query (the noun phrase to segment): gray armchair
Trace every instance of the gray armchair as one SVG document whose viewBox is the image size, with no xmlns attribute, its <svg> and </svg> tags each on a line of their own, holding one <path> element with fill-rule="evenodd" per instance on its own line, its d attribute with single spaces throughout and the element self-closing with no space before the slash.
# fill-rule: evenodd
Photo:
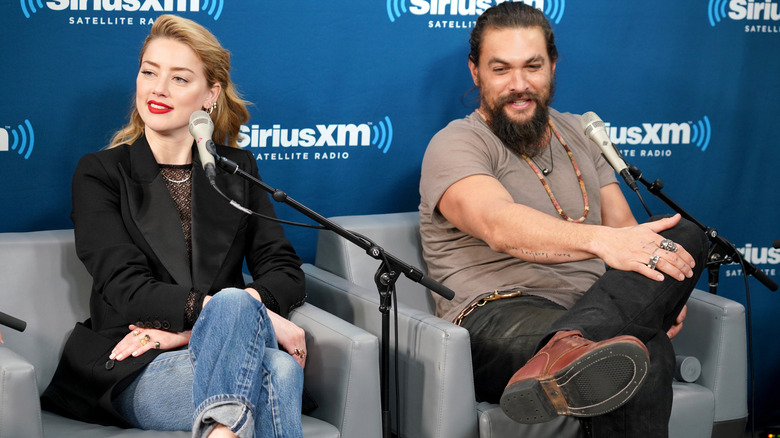
<svg viewBox="0 0 780 438">
<path fill-rule="evenodd" d="M 571 417 L 559 417 L 549 423 L 529 425 L 515 423 L 505 416 L 498 405 L 475 402 L 468 333 L 465 329 L 435 317 L 432 299 L 424 288 L 402 276 L 397 283 L 398 305 L 398 350 L 401 402 L 401 437 L 483 438 L 492 437 L 581 437 L 579 422 Z M 747 414 L 747 370 L 744 307 L 733 301 L 696 290 L 688 302 L 689 309 L 684 329 L 673 341 L 677 355 L 701 365 L 700 376 L 693 383 L 675 382 L 673 410 L 670 422 L 670 437 L 675 438 L 742 438 Z M 315 265 L 305 265 L 309 302 L 379 336 L 381 329 L 378 308 L 379 298 L 372 278 L 379 263 L 365 254 L 363 250 L 329 231 L 319 231 Z M 345 228 L 365 235 L 387 251 L 408 263 L 425 270 L 421 254 L 418 212 L 338 217 L 331 220 Z"/>
<path fill-rule="evenodd" d="M 27 328 L 22 334 L 2 326 L 5 344 L 0 346 L 0 438 L 79 437 L 190 437 L 191 432 L 163 432 L 107 427 L 71 420 L 40 409 L 39 395 L 48 384 L 54 372 L 65 341 L 75 322 L 87 318 L 91 278 L 76 256 L 72 229 L 24 233 L 0 233 L 0 310 L 27 322 Z M 305 438 L 362 438 L 379 436 L 381 432 L 379 393 L 378 348 L 378 340 L 375 336 L 309 304 L 305 304 L 292 313 L 291 320 L 306 331 L 308 350 L 304 384 L 320 406 L 310 415 L 302 417 Z"/>
</svg>

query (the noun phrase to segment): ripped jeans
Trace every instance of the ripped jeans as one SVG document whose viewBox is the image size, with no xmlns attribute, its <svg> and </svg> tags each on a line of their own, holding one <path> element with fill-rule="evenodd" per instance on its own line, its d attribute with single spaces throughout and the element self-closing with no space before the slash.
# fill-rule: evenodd
<svg viewBox="0 0 780 438">
<path fill-rule="evenodd" d="M 193 328 L 189 348 L 166 352 L 157 357 L 114 401 L 115 408 L 136 428 L 158 430 L 193 430 L 193 437 L 206 437 L 218 423 L 228 426 L 240 438 L 263 437 L 302 437 L 301 414 L 301 402 L 303 383 L 303 372 L 299 364 L 286 352 L 277 349 L 277 339 L 264 305 L 241 289 L 225 289 L 214 295 L 202 312 Z"/>
</svg>

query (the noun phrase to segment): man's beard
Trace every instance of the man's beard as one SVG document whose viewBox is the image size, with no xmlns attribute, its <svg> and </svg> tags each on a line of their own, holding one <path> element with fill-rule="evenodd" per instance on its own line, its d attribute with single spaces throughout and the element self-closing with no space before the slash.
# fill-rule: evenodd
<svg viewBox="0 0 780 438">
<path fill-rule="evenodd" d="M 540 95 L 535 93 L 515 93 L 500 99 L 494 107 L 484 102 L 482 106 L 485 110 L 489 118 L 489 125 L 498 138 L 503 142 L 506 147 L 518 154 L 533 157 L 542 151 L 548 136 L 549 107 L 554 91 L 554 81 L 551 81 L 548 96 L 543 102 Z M 526 122 L 515 122 L 508 117 L 504 108 L 507 103 L 521 98 L 526 98 L 536 102 L 536 107 L 531 119 Z"/>
</svg>

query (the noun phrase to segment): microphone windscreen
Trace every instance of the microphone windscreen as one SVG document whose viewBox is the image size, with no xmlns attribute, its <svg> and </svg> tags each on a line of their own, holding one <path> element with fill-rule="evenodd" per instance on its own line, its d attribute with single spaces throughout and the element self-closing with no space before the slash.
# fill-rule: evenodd
<svg viewBox="0 0 780 438">
<path fill-rule="evenodd" d="M 586 136 L 590 136 L 590 134 L 595 128 L 605 127 L 604 122 L 593 112 L 587 112 L 582 115 L 581 120 L 581 126 L 584 131 Z"/>
<path fill-rule="evenodd" d="M 189 122 L 189 132 L 197 139 L 198 137 L 207 138 L 211 138 L 214 129 L 212 121 L 208 113 L 202 110 L 199 110 L 192 113 Z"/>
</svg>

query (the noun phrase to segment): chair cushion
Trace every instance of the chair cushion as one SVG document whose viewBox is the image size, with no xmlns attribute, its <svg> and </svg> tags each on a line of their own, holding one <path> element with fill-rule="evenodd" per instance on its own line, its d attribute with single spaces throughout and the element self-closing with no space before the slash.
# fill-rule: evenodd
<svg viewBox="0 0 780 438">
<path fill-rule="evenodd" d="M 669 423 L 670 438 L 710 438 L 712 433 L 712 425 L 714 420 L 715 404 L 714 393 L 709 389 L 697 384 L 673 382 L 673 389 L 674 397 L 671 417 Z"/>
<path fill-rule="evenodd" d="M 580 425 L 580 421 L 574 417 L 560 416 L 546 423 L 530 424 L 518 424 L 505 415 L 498 405 L 482 402 L 477 405 L 477 411 L 479 419 L 479 438 L 536 437 L 577 438 L 584 437 L 584 433 Z"/>
</svg>

